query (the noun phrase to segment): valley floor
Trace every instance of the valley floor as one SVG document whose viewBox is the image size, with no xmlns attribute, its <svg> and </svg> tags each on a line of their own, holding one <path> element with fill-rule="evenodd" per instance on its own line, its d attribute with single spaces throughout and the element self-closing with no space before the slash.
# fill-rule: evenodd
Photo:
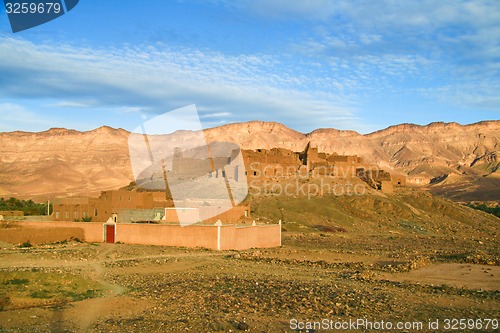
<svg viewBox="0 0 500 333">
<path fill-rule="evenodd" d="M 39 245 L 24 250 L 4 243 L 0 251 L 0 332 L 298 332 L 317 322 L 335 324 L 364 318 L 367 325 L 406 323 L 413 326 L 409 329 L 393 330 L 399 332 L 445 331 L 446 319 L 470 319 L 467 324 L 476 325 L 482 319 L 483 331 L 494 331 L 493 322 L 485 329 L 487 319 L 500 319 L 500 271 L 497 244 L 485 252 L 477 242 L 463 244 L 450 239 L 420 236 L 347 233 L 308 233 L 284 232 L 283 247 L 277 249 L 221 252 L 198 249 L 188 249 L 118 244 L 91 244 L 72 242 L 61 244 Z M 429 321 L 438 321 L 439 329 L 429 329 Z M 369 331 L 362 325 L 354 331 Z"/>
</svg>

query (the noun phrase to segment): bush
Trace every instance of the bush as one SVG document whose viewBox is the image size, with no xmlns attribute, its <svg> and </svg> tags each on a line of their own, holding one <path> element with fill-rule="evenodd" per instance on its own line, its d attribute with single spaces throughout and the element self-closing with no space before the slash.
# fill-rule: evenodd
<svg viewBox="0 0 500 333">
<path fill-rule="evenodd" d="M 15 278 L 17 279 L 12 279 L 4 282 L 5 285 L 24 285 L 29 283 L 29 280 L 27 279 L 19 279 Z"/>
<path fill-rule="evenodd" d="M 347 232 L 347 229 L 346 229 L 342 227 L 335 226 L 319 225 L 320 224 L 312 226 L 320 232 Z"/>
<path fill-rule="evenodd" d="M 495 216 L 500 218 L 500 206 L 494 207 L 489 207 L 483 204 L 477 205 L 476 205 L 469 203 L 467 206 L 474 209 L 483 211 L 490 214 L 495 215 Z"/>
<path fill-rule="evenodd" d="M 82 217 L 82 222 L 91 222 L 92 220 L 92 216 L 88 216 L 86 217 Z"/>
<path fill-rule="evenodd" d="M 42 299 L 47 299 L 52 297 L 52 295 L 49 290 L 44 289 L 42 290 L 36 291 L 31 293 L 29 297 Z"/>
<path fill-rule="evenodd" d="M 25 242 L 24 242 L 18 246 L 21 248 L 29 248 L 33 246 L 30 242 L 29 240 Z"/>
</svg>

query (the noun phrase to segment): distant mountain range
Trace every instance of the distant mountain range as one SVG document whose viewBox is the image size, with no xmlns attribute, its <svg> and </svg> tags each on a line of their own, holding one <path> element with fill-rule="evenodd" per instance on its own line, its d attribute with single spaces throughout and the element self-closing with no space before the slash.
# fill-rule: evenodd
<svg viewBox="0 0 500 333">
<path fill-rule="evenodd" d="M 355 132 L 332 129 L 319 129 L 306 134 L 295 131 L 279 123 L 271 122 L 252 121 L 243 123 L 235 123 L 205 130 L 205 136 L 209 142 L 234 142 L 243 149 L 274 148 L 284 148 L 301 152 L 309 142 L 323 152 L 362 156 L 367 162 L 376 164 L 387 170 L 407 175 L 410 183 L 428 186 L 434 192 L 459 200 L 500 200 L 500 137 L 500 121 L 486 121 L 468 125 L 453 123 L 434 123 L 424 126 L 404 124 L 389 127 L 383 130 L 364 135 Z M 128 142 L 129 132 L 104 126 L 94 130 L 86 132 L 57 128 L 42 132 L 34 133 L 20 131 L 0 133 L 0 196 L 6 197 L 13 196 L 24 198 L 45 198 L 53 196 L 82 195 L 94 195 L 102 190 L 119 188 L 133 181 L 133 177 L 129 159 Z M 189 130 L 175 134 L 188 141 L 194 135 Z"/>
</svg>

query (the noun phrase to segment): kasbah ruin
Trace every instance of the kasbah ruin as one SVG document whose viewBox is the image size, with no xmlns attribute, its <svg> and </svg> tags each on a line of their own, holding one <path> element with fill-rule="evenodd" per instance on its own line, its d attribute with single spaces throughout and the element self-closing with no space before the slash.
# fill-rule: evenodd
<svg viewBox="0 0 500 333">
<path fill-rule="evenodd" d="M 230 207 L 219 206 L 213 203 L 209 205 L 191 205 L 187 199 L 181 207 L 175 206 L 168 189 L 167 173 L 164 169 L 164 181 L 167 189 L 162 191 L 150 191 L 138 189 L 104 191 L 98 198 L 72 197 L 60 199 L 54 203 L 49 227 L 73 228 L 78 229 L 78 235 L 89 242 L 99 242 L 194 247 L 202 247 L 218 250 L 241 250 L 251 248 L 265 248 L 281 246 L 281 221 L 271 224 L 258 224 L 252 220 L 250 203 L 245 201 Z M 208 178 L 236 182 L 247 182 L 250 195 L 286 195 L 319 196 L 327 194 L 343 194 L 349 190 L 361 195 L 367 186 L 385 193 L 392 193 L 395 187 L 406 187 L 406 176 L 393 174 L 365 162 L 362 157 L 323 153 L 309 143 L 301 153 L 281 148 L 248 150 L 241 150 L 244 166 L 238 165 L 234 162 L 240 150 L 234 150 L 229 158 L 198 159 L 184 156 L 180 150 L 175 150 L 168 178 L 175 177 L 179 178 L 202 174 Z M 197 223 L 187 226 L 179 226 L 179 221 L 187 216 Z M 48 227 L 48 222 L 24 222 L 33 227 Z"/>
</svg>

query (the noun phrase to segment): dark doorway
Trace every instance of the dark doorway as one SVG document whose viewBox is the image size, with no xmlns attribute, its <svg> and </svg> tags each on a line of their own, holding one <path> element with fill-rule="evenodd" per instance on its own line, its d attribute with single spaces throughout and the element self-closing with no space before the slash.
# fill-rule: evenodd
<svg viewBox="0 0 500 333">
<path fill-rule="evenodd" d="M 115 243 L 115 225 L 105 225 L 105 235 L 106 243 Z"/>
</svg>

